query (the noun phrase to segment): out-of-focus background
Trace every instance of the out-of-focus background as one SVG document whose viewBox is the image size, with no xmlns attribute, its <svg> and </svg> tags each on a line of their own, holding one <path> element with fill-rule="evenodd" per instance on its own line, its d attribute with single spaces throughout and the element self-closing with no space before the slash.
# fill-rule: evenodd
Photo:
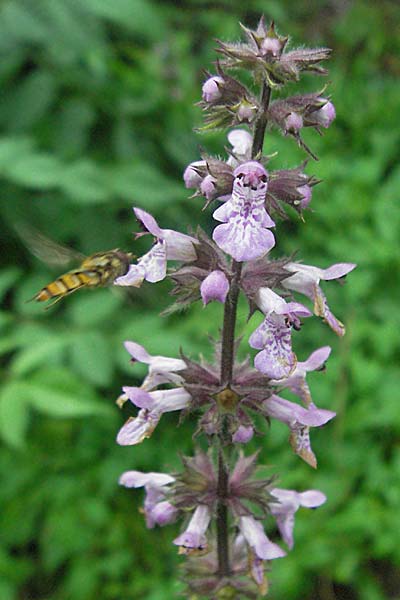
<svg viewBox="0 0 400 600">
<path fill-rule="evenodd" d="M 297 512 L 294 551 L 272 565 L 271 600 L 379 600 L 400 598 L 400 412 L 398 359 L 400 318 L 395 288 L 399 276 L 400 184 L 398 115 L 400 106 L 399 4 L 394 1 L 308 0 L 186 1 L 114 0 L 2 0 L 0 6 L 0 209 L 1 213 L 0 338 L 2 388 L 0 398 L 0 600 L 91 600 L 166 599 L 177 597 L 182 588 L 175 577 L 179 559 L 170 541 L 178 534 L 176 526 L 147 531 L 139 513 L 143 493 L 117 487 L 118 476 L 126 469 L 165 471 L 178 467 L 178 452 L 191 453 L 192 420 L 177 428 L 177 415 L 166 415 L 152 437 L 139 446 L 120 448 L 113 441 L 126 416 L 113 404 L 123 384 L 138 385 L 144 371 L 131 365 L 121 342 L 131 338 L 155 353 L 178 356 L 180 346 L 190 355 L 211 354 L 207 334 L 216 335 L 222 307 L 192 307 L 187 313 L 161 319 L 157 314 L 168 305 L 168 284 L 146 285 L 126 297 L 103 289 L 73 295 L 49 310 L 27 300 L 60 272 L 34 258 L 15 231 L 16 223 L 29 223 L 51 238 L 87 254 L 117 247 L 140 254 L 147 243 L 133 245 L 132 231 L 136 229 L 131 207 L 136 204 L 154 213 L 162 226 L 181 229 L 199 222 L 211 232 L 210 210 L 201 213 L 202 201 L 189 198 L 180 178 L 186 163 L 199 158 L 199 147 L 223 154 L 224 135 L 197 136 L 192 129 L 202 123 L 198 102 L 205 69 L 213 69 L 215 39 L 239 39 L 239 21 L 254 27 L 261 13 L 275 20 L 279 33 L 291 35 L 293 45 L 326 45 L 334 49 L 328 80 L 304 75 L 301 90 L 318 90 L 328 81 L 338 118 L 323 138 L 306 131 L 306 140 L 321 158 L 306 169 L 325 181 L 316 188 L 305 224 L 298 219 L 278 226 L 276 256 L 297 250 L 303 262 L 325 267 L 335 262 L 355 262 L 359 265 L 343 288 L 334 282 L 324 285 L 333 311 L 347 324 L 348 334 L 341 341 L 318 319 L 309 319 L 293 343 L 301 361 L 316 347 L 329 344 L 333 349 L 326 373 L 310 374 L 312 392 L 317 405 L 336 410 L 339 416 L 325 428 L 314 432 L 313 445 L 320 462 L 316 472 L 291 453 L 285 428 L 274 425 L 263 443 L 262 461 L 279 474 L 281 487 L 321 488 L 330 498 L 321 510 Z M 305 159 L 292 140 L 269 133 L 264 152 L 279 151 L 270 168 L 291 168 Z M 249 333 L 255 324 L 245 325 L 246 307 L 240 309 L 239 332 Z"/>
</svg>

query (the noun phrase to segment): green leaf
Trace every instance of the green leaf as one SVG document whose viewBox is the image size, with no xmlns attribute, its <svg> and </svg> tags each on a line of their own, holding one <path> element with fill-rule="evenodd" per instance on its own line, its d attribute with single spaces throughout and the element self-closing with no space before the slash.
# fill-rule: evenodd
<svg viewBox="0 0 400 600">
<path fill-rule="evenodd" d="M 73 369 L 85 379 L 97 386 L 105 386 L 110 384 L 112 378 L 114 366 L 114 362 L 111 348 L 105 336 L 98 332 L 89 330 L 81 332 L 74 336 L 70 344 L 70 356 Z"/>
<path fill-rule="evenodd" d="M 39 340 L 34 338 L 17 356 L 11 364 L 11 373 L 17 376 L 22 376 L 38 367 L 42 365 L 56 364 L 62 361 L 63 353 L 66 346 L 69 342 L 69 337 L 65 335 L 49 335 Z"/>
<path fill-rule="evenodd" d="M 7 292 L 14 284 L 17 281 L 21 274 L 21 270 L 17 267 L 9 267 L 0 272 L 0 301 Z"/>
<path fill-rule="evenodd" d="M 19 185 L 42 189 L 51 188 L 57 186 L 60 178 L 63 172 L 62 166 L 57 158 L 51 154 L 43 153 L 30 154 L 14 160 L 13 164 L 8 166 L 6 175 L 13 181 Z"/>
<path fill-rule="evenodd" d="M 31 383 L 27 388 L 27 395 L 31 406 L 43 413 L 55 417 L 78 417 L 99 415 L 106 416 L 111 414 L 111 409 L 99 402 L 86 397 L 73 394 L 42 385 Z"/>
<path fill-rule="evenodd" d="M 5 442 L 16 448 L 23 448 L 25 441 L 25 436 L 29 420 L 29 412 L 26 400 L 26 385 L 19 382 L 10 382 L 4 386 L 0 394 L 0 435 Z"/>
</svg>

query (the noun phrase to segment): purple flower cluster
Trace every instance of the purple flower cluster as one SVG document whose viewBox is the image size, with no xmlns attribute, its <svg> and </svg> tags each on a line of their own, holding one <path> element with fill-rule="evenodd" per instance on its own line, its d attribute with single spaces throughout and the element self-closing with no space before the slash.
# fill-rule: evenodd
<svg viewBox="0 0 400 600">
<path fill-rule="evenodd" d="M 335 117 L 335 108 L 324 91 L 271 100 L 272 91 L 298 79 L 303 72 L 326 74 L 320 63 L 331 54 L 327 48 L 287 50 L 288 38 L 277 35 L 273 23 L 268 29 L 262 18 L 255 31 L 243 27 L 246 42 L 238 44 L 219 43 L 220 60 L 215 74 L 210 74 L 203 86 L 201 105 L 205 114 L 205 129 L 231 128 L 226 135 L 230 145 L 225 158 L 204 155 L 187 166 L 182 177 L 187 188 L 194 190 L 192 199 L 205 197 L 205 208 L 214 202 L 212 238 L 200 229 L 190 235 L 159 227 L 153 216 L 138 207 L 133 209 L 142 231 L 135 236 L 151 235 L 154 245 L 130 267 L 127 274 L 115 280 L 115 285 L 140 287 L 144 282 L 155 283 L 167 277 L 174 283 L 172 312 L 200 300 L 205 308 L 213 301 L 223 304 L 224 314 L 221 338 L 215 342 L 213 361 L 196 361 L 182 353 L 179 359 L 149 354 L 143 346 L 130 340 L 124 343 L 132 361 L 149 366 L 141 387 L 124 386 L 116 403 L 131 414 L 116 436 L 118 444 L 133 447 L 151 436 L 164 413 L 177 411 L 197 419 L 196 435 L 202 437 L 209 450 L 196 450 L 193 457 L 182 457 L 182 472 L 172 474 L 126 471 L 120 478 L 121 486 L 145 489 L 144 514 L 149 529 L 184 519 L 184 526 L 173 542 L 186 557 L 185 579 L 191 592 L 213 598 L 256 598 L 267 593 L 266 563 L 287 554 L 269 535 L 275 526 L 288 550 L 293 547 L 294 515 L 300 507 L 315 508 L 323 504 L 327 497 L 318 490 L 296 491 L 277 488 L 274 477 L 259 478 L 258 453 L 245 456 L 242 449 L 268 433 L 268 424 L 278 421 L 288 427 L 291 450 L 315 469 L 318 461 L 311 447 L 310 430 L 326 425 L 336 414 L 314 404 L 306 378 L 309 372 L 322 370 L 331 352 L 329 345 L 318 348 L 304 361 L 297 359 L 297 334 L 305 318 L 321 317 L 339 337 L 345 335 L 344 325 L 332 314 L 319 282 L 342 279 L 357 266 L 352 263 L 337 263 L 325 269 L 274 256 L 276 243 L 275 222 L 309 209 L 316 178 L 305 173 L 306 162 L 290 169 L 273 170 L 269 167 L 275 155 L 263 156 L 264 135 L 268 127 L 278 127 L 283 134 L 294 137 L 298 144 L 314 157 L 300 136 L 303 127 L 328 128 Z M 239 295 L 247 300 L 250 318 L 257 312 L 262 317 L 248 339 L 249 349 L 253 356 L 239 362 L 236 353 L 240 340 L 234 338 Z M 238 69 L 247 69 L 254 77 L 255 86 L 262 84 L 258 94 L 231 75 Z M 284 397 L 286 390 L 298 397 L 297 402 Z M 303 295 L 313 303 L 309 307 L 300 303 Z"/>
</svg>

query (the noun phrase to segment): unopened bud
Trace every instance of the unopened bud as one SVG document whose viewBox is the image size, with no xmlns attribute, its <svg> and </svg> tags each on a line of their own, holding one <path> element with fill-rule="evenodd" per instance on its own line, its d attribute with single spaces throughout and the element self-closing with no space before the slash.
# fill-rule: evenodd
<svg viewBox="0 0 400 600">
<path fill-rule="evenodd" d="M 285 127 L 285 132 L 288 133 L 293 133 L 295 134 L 299 132 L 299 131 L 303 126 L 303 118 L 298 114 L 294 112 L 290 112 L 285 119 L 284 123 Z"/>
<path fill-rule="evenodd" d="M 243 99 L 239 105 L 237 109 L 237 119 L 239 122 L 252 123 L 257 116 L 258 111 L 258 107 L 254 104 L 250 102 L 245 99 Z"/>
<path fill-rule="evenodd" d="M 303 209 L 307 208 L 311 201 L 312 194 L 312 190 L 310 186 L 306 184 L 297 188 L 297 190 L 301 195 L 302 193 L 302 198 L 299 202 L 299 205 L 301 209 Z"/>
<path fill-rule="evenodd" d="M 202 97 L 204 101 L 208 103 L 212 103 L 217 101 L 221 98 L 222 94 L 220 88 L 220 86 L 224 84 L 224 79 L 219 76 L 213 76 L 206 80 L 202 87 Z"/>
<path fill-rule="evenodd" d="M 332 102 L 328 101 L 318 110 L 313 113 L 313 117 L 319 125 L 325 128 L 328 128 L 335 118 L 336 114 L 335 108 Z"/>
<path fill-rule="evenodd" d="M 215 198 L 216 185 L 215 187 L 216 180 L 211 175 L 207 175 L 202 181 L 200 186 L 200 190 L 203 196 L 204 196 L 208 199 L 206 200 L 211 200 Z"/>
<path fill-rule="evenodd" d="M 206 169 L 206 163 L 203 159 L 202 161 L 196 161 L 189 164 L 186 168 L 183 174 L 184 183 L 186 188 L 190 189 L 194 189 L 199 187 L 202 181 L 204 176 L 199 172 Z"/>
<path fill-rule="evenodd" d="M 201 282 L 200 291 L 204 305 L 207 305 L 210 301 L 215 300 L 224 303 L 229 290 L 229 282 L 225 274 L 219 270 L 214 270 Z"/>
<path fill-rule="evenodd" d="M 280 56 L 282 49 L 282 42 L 277 38 L 271 37 L 267 37 L 262 40 L 260 47 L 261 54 L 264 56 L 272 55 L 274 57 Z"/>
</svg>

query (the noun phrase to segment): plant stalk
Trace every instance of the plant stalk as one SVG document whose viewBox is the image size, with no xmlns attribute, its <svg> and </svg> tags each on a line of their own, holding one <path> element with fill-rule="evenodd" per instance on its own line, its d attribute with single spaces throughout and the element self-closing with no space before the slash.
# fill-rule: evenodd
<svg viewBox="0 0 400 600">
<path fill-rule="evenodd" d="M 228 494 L 228 480 L 229 470 L 224 455 L 223 447 L 229 448 L 232 444 L 229 440 L 229 432 L 223 431 L 220 435 L 218 452 L 217 513 L 216 523 L 217 529 L 217 542 L 218 572 L 220 577 L 228 577 L 230 573 L 229 544 L 228 509 L 226 501 Z M 232 260 L 232 277 L 229 292 L 225 302 L 221 349 L 221 361 L 220 382 L 222 388 L 229 388 L 232 382 L 235 353 L 235 330 L 238 300 L 240 289 L 240 281 L 243 263 Z M 255 124 L 251 157 L 256 158 L 262 152 L 265 133 L 268 117 L 267 112 L 271 96 L 271 89 L 264 81 L 261 93 L 261 110 Z"/>
</svg>

